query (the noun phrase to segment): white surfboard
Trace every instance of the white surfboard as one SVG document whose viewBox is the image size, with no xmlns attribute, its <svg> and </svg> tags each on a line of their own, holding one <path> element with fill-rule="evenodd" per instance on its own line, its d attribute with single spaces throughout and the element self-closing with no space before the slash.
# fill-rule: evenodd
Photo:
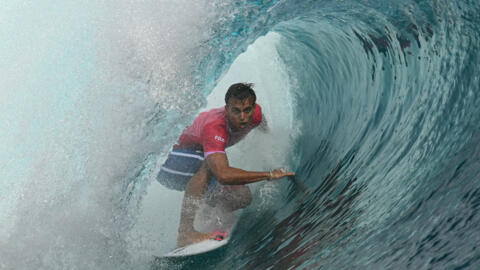
<svg viewBox="0 0 480 270">
<path fill-rule="evenodd" d="M 237 214 L 231 213 L 225 213 L 218 210 L 218 209 L 207 206 L 197 213 L 194 226 L 198 231 L 206 233 L 214 231 L 221 231 L 227 233 L 227 237 L 221 240 L 207 240 L 175 249 L 160 257 L 167 258 L 180 257 L 197 255 L 209 252 L 218 249 L 223 246 L 227 245 L 230 239 L 230 235 L 233 230 L 238 218 Z"/>
<path fill-rule="evenodd" d="M 207 240 L 178 248 L 166 254 L 164 257 L 177 257 L 197 255 L 200 254 L 215 250 L 225 245 L 229 242 L 229 238 L 227 236 L 227 238 L 220 241 L 214 240 Z"/>
</svg>

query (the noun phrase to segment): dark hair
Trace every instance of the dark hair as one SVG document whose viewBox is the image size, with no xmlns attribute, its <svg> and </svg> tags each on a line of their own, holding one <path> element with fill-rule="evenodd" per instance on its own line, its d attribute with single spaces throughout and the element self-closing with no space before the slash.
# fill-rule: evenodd
<svg viewBox="0 0 480 270">
<path fill-rule="evenodd" d="M 229 99 L 233 97 L 241 101 L 242 101 L 252 96 L 253 96 L 253 102 L 254 104 L 256 100 L 256 96 L 254 90 L 252 89 L 253 85 L 253 83 L 237 83 L 230 86 L 225 96 L 225 103 L 227 104 Z"/>
</svg>

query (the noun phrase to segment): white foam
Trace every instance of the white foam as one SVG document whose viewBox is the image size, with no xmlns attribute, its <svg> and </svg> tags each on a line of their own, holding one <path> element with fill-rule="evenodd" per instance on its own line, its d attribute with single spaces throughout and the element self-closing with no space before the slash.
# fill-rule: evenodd
<svg viewBox="0 0 480 270">
<path fill-rule="evenodd" d="M 289 77 L 275 47 L 281 37 L 272 31 L 265 36 L 258 38 L 246 51 L 237 58 L 207 99 L 207 108 L 224 106 L 224 96 L 226 91 L 231 84 L 239 82 L 253 82 L 258 104 L 262 105 L 262 110 L 268 122 L 270 131 L 266 134 L 255 130 L 236 146 L 227 149 L 231 165 L 250 170 L 262 170 L 280 167 L 287 164 L 293 140 L 298 128 L 294 123 L 293 100 L 290 91 Z"/>
<path fill-rule="evenodd" d="M 201 105 L 202 99 L 192 101 L 192 106 L 182 106 L 182 98 L 191 91 L 191 77 L 186 76 L 194 64 L 190 56 L 209 33 L 209 23 L 215 16 L 207 1 L 123 1 L 58 2 L 50 0 L 36 1 L 2 1 L 0 34 L 10 37 L 1 44 L 0 65 L 2 69 L 0 99 L 0 237 L 0 268 L 15 269 L 118 269 L 128 264 L 129 259 L 124 246 L 124 229 L 121 219 L 134 219 L 133 214 L 122 216 L 117 203 L 123 197 L 122 186 L 148 152 L 162 152 L 170 138 L 161 138 L 161 143 L 148 133 L 148 121 L 156 104 L 154 98 L 167 108 L 176 108 L 186 116 Z"/>
</svg>

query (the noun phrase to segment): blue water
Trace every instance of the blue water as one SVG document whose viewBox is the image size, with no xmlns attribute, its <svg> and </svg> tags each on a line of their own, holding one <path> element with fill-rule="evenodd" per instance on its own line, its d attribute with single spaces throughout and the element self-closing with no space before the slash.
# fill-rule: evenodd
<svg viewBox="0 0 480 270">
<path fill-rule="evenodd" d="M 0 67 L 2 71 L 0 97 L 0 269 L 148 269 L 151 258 L 146 246 L 170 247 L 168 230 L 161 231 L 164 241 L 131 237 L 159 166 L 183 128 L 213 99 L 220 98 L 228 80 L 249 80 L 245 74 L 255 74 L 259 102 L 265 107 L 274 132 L 271 148 L 260 149 L 262 137 L 254 132 L 235 154 L 240 167 L 259 165 L 254 156 L 266 156 L 259 166 L 268 167 L 281 163 L 297 173 L 297 179 L 307 187 L 306 192 L 288 180 L 255 185 L 254 204 L 243 212 L 227 249 L 195 261 L 177 261 L 160 267 L 177 269 L 477 269 L 480 264 L 480 180 L 480 4 L 474 1 L 282 1 L 190 1 L 160 2 L 103 1 L 80 4 L 48 1 L 28 2 L 7 1 L 1 11 Z M 173 198 L 160 207 L 175 207 Z M 161 224 L 176 225 L 167 217 Z"/>
</svg>

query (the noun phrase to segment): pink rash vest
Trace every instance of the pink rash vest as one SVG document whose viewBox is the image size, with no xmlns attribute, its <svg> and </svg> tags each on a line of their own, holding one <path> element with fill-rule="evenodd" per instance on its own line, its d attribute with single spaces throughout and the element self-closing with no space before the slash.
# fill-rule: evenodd
<svg viewBox="0 0 480 270">
<path fill-rule="evenodd" d="M 241 131 L 233 132 L 230 128 L 226 116 L 225 107 L 215 108 L 205 112 L 200 113 L 198 117 L 194 120 L 193 124 L 185 129 L 179 139 L 178 144 L 174 145 L 173 149 L 183 149 L 200 150 L 204 152 L 204 157 L 216 152 L 225 153 L 226 148 L 235 144 L 245 137 L 251 130 L 259 125 L 262 121 L 262 113 L 260 105 L 255 104 L 253 119 L 249 127 Z"/>
</svg>

